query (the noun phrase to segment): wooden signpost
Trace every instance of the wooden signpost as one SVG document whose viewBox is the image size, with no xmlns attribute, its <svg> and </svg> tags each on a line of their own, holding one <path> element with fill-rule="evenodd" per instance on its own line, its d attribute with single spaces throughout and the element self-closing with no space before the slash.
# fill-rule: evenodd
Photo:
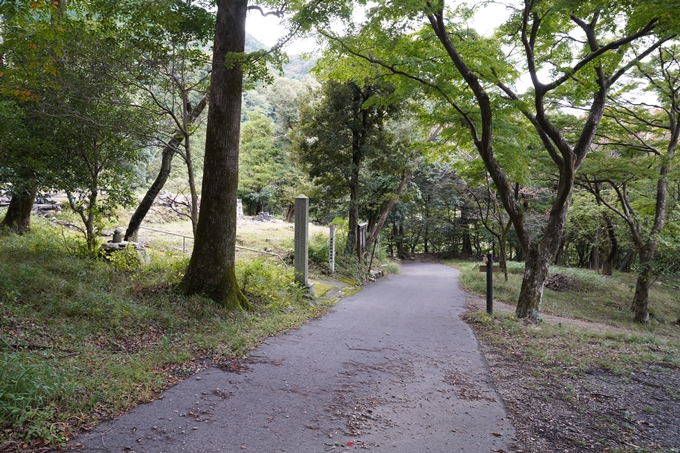
<svg viewBox="0 0 680 453">
<path fill-rule="evenodd" d="M 487 276 L 486 283 L 487 283 L 486 298 L 486 310 L 488 314 L 492 314 L 493 308 L 493 272 L 498 272 L 502 271 L 502 268 L 498 266 L 493 266 L 493 254 L 487 254 L 486 265 L 480 265 L 480 272 L 486 272 Z"/>
</svg>

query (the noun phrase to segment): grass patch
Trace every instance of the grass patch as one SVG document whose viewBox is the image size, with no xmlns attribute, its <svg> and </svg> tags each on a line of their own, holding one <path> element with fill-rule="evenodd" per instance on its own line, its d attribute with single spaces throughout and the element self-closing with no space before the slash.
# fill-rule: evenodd
<svg viewBox="0 0 680 453">
<path fill-rule="evenodd" d="M 543 313 L 609 324 L 642 332 L 665 335 L 674 337 L 680 335 L 680 329 L 676 322 L 679 316 L 677 290 L 671 285 L 667 285 L 662 282 L 652 285 L 650 292 L 650 312 L 651 320 L 648 325 L 641 325 L 633 322 L 633 315 L 629 309 L 634 293 L 636 275 L 616 272 L 613 277 L 607 277 L 591 270 L 551 266 L 549 274 L 558 273 L 563 274 L 578 282 L 579 291 L 559 292 L 545 288 L 541 312 Z M 503 274 L 494 274 L 494 299 L 515 305 L 520 291 L 524 267 L 523 263 L 509 262 L 508 267 L 508 282 L 504 280 Z M 460 281 L 462 289 L 484 298 L 486 291 L 486 274 L 479 271 L 479 263 L 471 263 L 467 261 L 447 261 L 446 263 L 460 269 Z"/>
<path fill-rule="evenodd" d="M 322 301 L 312 306 L 302 296 L 302 290 L 293 283 L 293 273 L 272 260 L 253 257 L 239 259 L 237 269 L 240 285 L 257 309 L 243 313 L 228 313 L 211 301 L 197 296 L 186 297 L 173 293 L 173 286 L 182 278 L 188 259 L 180 252 L 162 253 L 149 249 L 147 262 L 131 262 L 128 257 L 110 262 L 88 258 L 79 253 L 79 237 L 65 234 L 45 221 L 34 219 L 33 230 L 23 236 L 3 235 L 0 242 L 0 341 L 0 446 L 9 444 L 58 447 L 65 444 L 75 432 L 129 409 L 138 403 L 152 400 L 165 388 L 197 372 L 207 363 L 242 357 L 268 337 L 288 331 L 326 312 L 331 302 Z"/>
<path fill-rule="evenodd" d="M 535 323 L 523 320 L 518 320 L 512 315 L 495 314 L 491 316 L 482 311 L 466 314 L 466 319 L 484 340 L 510 353 L 516 358 L 531 366 L 540 375 L 553 377 L 557 374 L 573 377 L 593 369 L 602 369 L 617 374 L 625 375 L 645 369 L 648 365 L 662 363 L 672 367 L 680 368 L 680 338 L 669 338 L 651 334 L 641 335 L 635 332 L 600 332 L 577 328 L 571 328 L 539 322 Z"/>
</svg>

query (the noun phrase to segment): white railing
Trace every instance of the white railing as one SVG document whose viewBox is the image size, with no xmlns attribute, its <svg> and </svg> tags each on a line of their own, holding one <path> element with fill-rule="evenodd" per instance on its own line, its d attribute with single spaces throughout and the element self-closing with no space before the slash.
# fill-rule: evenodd
<svg viewBox="0 0 680 453">
<path fill-rule="evenodd" d="M 169 232 L 148 227 L 141 226 L 138 228 L 148 230 L 164 234 L 175 236 L 182 237 L 183 247 L 183 253 L 186 253 L 186 239 L 194 240 L 193 236 L 188 236 L 177 233 Z M 281 256 L 275 253 L 264 251 L 236 245 L 236 248 L 257 253 L 269 255 L 278 257 L 287 269 L 287 265 Z"/>
</svg>

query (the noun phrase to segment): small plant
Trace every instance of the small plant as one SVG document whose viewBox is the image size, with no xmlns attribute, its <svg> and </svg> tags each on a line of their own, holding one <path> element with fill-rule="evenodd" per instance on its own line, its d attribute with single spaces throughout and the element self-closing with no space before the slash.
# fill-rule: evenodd
<svg viewBox="0 0 680 453">
<path fill-rule="evenodd" d="M 319 232 L 312 236 L 308 246 L 308 254 L 310 261 L 323 266 L 327 265 L 329 261 L 330 249 L 329 239 L 324 234 Z"/>
<path fill-rule="evenodd" d="M 14 353 L 0 357 L 0 418 L 3 428 L 14 429 L 39 417 L 39 411 L 44 409 L 50 402 L 57 398 L 68 398 L 75 393 L 74 386 L 68 385 L 60 375 L 48 365 L 44 363 L 30 363 L 24 355 L 18 353 Z M 34 423 L 31 430 L 25 431 L 25 440 L 36 437 L 49 438 L 49 429 Z"/>
<path fill-rule="evenodd" d="M 140 268 L 142 263 L 142 258 L 134 246 L 128 244 L 125 249 L 107 253 L 101 252 L 106 260 L 108 260 L 116 269 L 127 272 L 131 272 Z"/>
<path fill-rule="evenodd" d="M 398 263 L 390 261 L 386 264 L 383 267 L 386 273 L 391 274 L 398 274 L 400 271 L 400 266 Z"/>
<path fill-rule="evenodd" d="M 274 264 L 265 258 L 258 258 L 242 262 L 237 267 L 237 277 L 243 293 L 253 302 L 268 306 L 270 308 L 279 308 L 289 306 L 301 300 L 303 290 L 294 284 L 294 275 L 292 270 L 287 270 Z"/>
</svg>

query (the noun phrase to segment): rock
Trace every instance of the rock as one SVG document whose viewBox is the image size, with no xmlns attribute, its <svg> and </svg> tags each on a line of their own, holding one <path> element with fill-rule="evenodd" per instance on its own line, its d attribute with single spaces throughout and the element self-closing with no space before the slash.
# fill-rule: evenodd
<svg viewBox="0 0 680 453">
<path fill-rule="evenodd" d="M 582 286 L 580 282 L 563 274 L 557 273 L 548 277 L 545 281 L 545 287 L 555 291 L 563 292 L 570 291 L 578 291 L 582 289 Z"/>
</svg>

